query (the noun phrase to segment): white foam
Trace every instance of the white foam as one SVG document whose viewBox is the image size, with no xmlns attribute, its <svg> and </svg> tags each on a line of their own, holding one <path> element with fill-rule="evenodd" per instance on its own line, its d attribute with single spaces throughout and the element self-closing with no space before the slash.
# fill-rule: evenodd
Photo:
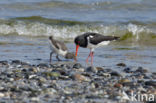
<svg viewBox="0 0 156 103">
<path fill-rule="evenodd" d="M 109 35 L 120 36 L 124 35 L 127 31 L 132 32 L 133 35 L 136 36 L 136 40 L 137 40 L 141 37 L 139 36 L 141 32 L 155 32 L 150 29 L 144 26 L 141 26 L 133 24 L 123 25 L 125 26 L 118 25 L 120 26 L 116 25 L 105 26 L 103 25 L 94 25 L 90 26 L 82 25 L 76 25 L 70 26 L 66 25 L 64 26 L 54 25 L 50 25 L 42 23 L 36 22 L 31 22 L 33 23 L 22 21 L 17 21 L 17 22 L 10 25 L 5 24 L 5 23 L 0 24 L 0 35 L 3 34 L 3 35 L 14 34 L 20 35 L 33 36 L 48 36 L 52 35 L 56 37 L 57 38 L 61 38 L 67 40 L 72 40 L 78 35 L 80 35 L 86 32 L 92 32 L 99 33 L 105 35 Z"/>
</svg>

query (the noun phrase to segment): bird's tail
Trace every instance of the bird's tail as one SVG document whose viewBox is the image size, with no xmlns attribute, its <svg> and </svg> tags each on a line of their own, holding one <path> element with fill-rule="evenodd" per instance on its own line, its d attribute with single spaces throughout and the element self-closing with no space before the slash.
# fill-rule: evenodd
<svg viewBox="0 0 156 103">
<path fill-rule="evenodd" d="M 117 40 L 121 37 L 118 37 L 114 36 L 114 40 Z"/>
</svg>

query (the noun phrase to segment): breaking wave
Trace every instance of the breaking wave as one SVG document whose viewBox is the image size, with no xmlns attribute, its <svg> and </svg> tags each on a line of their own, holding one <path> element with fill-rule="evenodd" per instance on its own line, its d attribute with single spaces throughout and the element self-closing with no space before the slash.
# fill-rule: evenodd
<svg viewBox="0 0 156 103">
<path fill-rule="evenodd" d="M 94 32 L 99 33 L 105 35 L 111 35 L 120 36 L 121 38 L 120 40 L 124 42 L 127 41 L 125 42 L 135 43 L 135 42 L 143 44 L 149 42 L 151 45 L 151 43 L 155 45 L 156 43 L 154 42 L 156 39 L 156 33 L 155 26 L 156 28 L 156 23 L 147 24 L 143 24 L 134 22 L 130 22 L 126 24 L 121 24 L 123 23 L 118 24 L 114 24 L 108 25 L 101 24 L 94 22 L 89 23 L 89 22 L 68 21 L 62 20 L 49 19 L 40 17 L 39 17 L 24 17 L 20 18 L 16 18 L 7 20 L 1 19 L 0 20 L 0 35 L 15 35 L 34 36 L 36 37 L 41 36 L 48 36 L 53 35 L 58 38 L 61 38 L 65 40 L 71 40 L 78 35 L 82 34 L 86 32 Z"/>
</svg>

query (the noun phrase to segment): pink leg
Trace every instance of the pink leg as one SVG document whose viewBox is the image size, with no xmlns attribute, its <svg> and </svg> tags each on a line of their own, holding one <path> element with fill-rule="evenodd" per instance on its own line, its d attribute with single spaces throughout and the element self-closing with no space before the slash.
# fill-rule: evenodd
<svg viewBox="0 0 156 103">
<path fill-rule="evenodd" d="M 90 52 L 86 60 L 86 63 L 88 63 L 88 60 L 91 55 L 91 52 Z"/>
<path fill-rule="evenodd" d="M 93 56 L 94 52 L 91 52 L 91 64 L 93 67 Z"/>
</svg>

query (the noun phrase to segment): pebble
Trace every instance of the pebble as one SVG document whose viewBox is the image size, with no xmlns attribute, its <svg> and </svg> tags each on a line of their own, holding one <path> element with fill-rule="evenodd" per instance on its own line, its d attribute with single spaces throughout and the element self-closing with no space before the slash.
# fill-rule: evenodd
<svg viewBox="0 0 156 103">
<path fill-rule="evenodd" d="M 49 65 L 45 63 L 41 63 L 36 66 L 38 67 L 44 67 L 42 68 L 46 67 L 49 67 Z"/>
<path fill-rule="evenodd" d="M 129 79 L 124 78 L 120 80 L 119 79 L 119 83 L 122 83 L 120 84 L 131 82 Z"/>
<path fill-rule="evenodd" d="M 73 68 L 77 69 L 82 68 L 82 65 L 79 63 L 77 63 L 73 65 Z"/>
<path fill-rule="evenodd" d="M 73 78 L 74 76 L 74 80 L 80 81 L 80 82 L 84 81 L 88 81 L 86 82 L 90 81 L 90 79 L 80 74 L 74 74 Z"/>
<path fill-rule="evenodd" d="M 123 71 L 127 73 L 133 73 L 132 68 L 126 67 Z"/>
<path fill-rule="evenodd" d="M 138 69 L 134 72 L 146 73 L 149 71 L 145 69 L 142 68 L 144 67 L 138 67 Z"/>
<path fill-rule="evenodd" d="M 0 98 L 4 97 L 5 95 L 6 94 L 0 93 Z"/>
<path fill-rule="evenodd" d="M 118 63 L 117 66 L 126 67 L 126 64 L 124 63 Z"/>
<path fill-rule="evenodd" d="M 146 80 L 145 85 L 152 86 L 156 88 L 156 81 L 147 81 Z"/>
<path fill-rule="evenodd" d="M 115 86 L 114 87 L 118 88 L 122 88 L 123 87 L 122 84 L 118 83 L 117 83 L 113 85 Z"/>
<path fill-rule="evenodd" d="M 39 98 L 35 97 L 33 97 L 32 96 L 31 101 L 38 102 L 39 100 Z"/>
<path fill-rule="evenodd" d="M 0 61 L 0 64 L 3 65 L 8 65 L 8 62 L 6 61 Z"/>
<path fill-rule="evenodd" d="M 85 71 L 86 72 L 90 72 L 97 73 L 97 69 L 95 67 L 91 66 L 90 66 L 86 68 Z"/>
<path fill-rule="evenodd" d="M 73 103 L 77 102 L 89 103 L 98 102 L 115 103 L 119 102 L 122 98 L 122 91 L 125 91 L 129 97 L 132 91 L 135 93 L 140 91 L 142 93 L 152 93 L 156 94 L 156 83 L 154 78 L 156 77 L 156 73 L 151 73 L 142 67 L 127 67 L 120 63 L 117 64 L 122 67 L 123 67 L 123 71 L 118 67 L 114 69 L 107 67 L 89 67 L 84 69 L 81 64 L 72 62 L 68 63 L 68 62 L 63 63 L 58 62 L 55 64 L 41 63 L 37 65 L 33 65 L 27 64 L 19 60 L 15 60 L 13 61 L 0 61 L 0 101 L 2 100 L 7 103 L 7 102 L 20 102 L 24 103 L 31 102 L 35 103 L 42 102 L 53 102 L 58 103 L 69 102 Z M 132 68 L 138 68 L 136 70 Z M 8 100 L 9 97 L 9 101 Z"/>
<path fill-rule="evenodd" d="M 113 71 L 109 74 L 111 74 L 111 76 L 115 76 L 120 77 L 121 75 L 121 74 L 115 71 Z"/>
</svg>

